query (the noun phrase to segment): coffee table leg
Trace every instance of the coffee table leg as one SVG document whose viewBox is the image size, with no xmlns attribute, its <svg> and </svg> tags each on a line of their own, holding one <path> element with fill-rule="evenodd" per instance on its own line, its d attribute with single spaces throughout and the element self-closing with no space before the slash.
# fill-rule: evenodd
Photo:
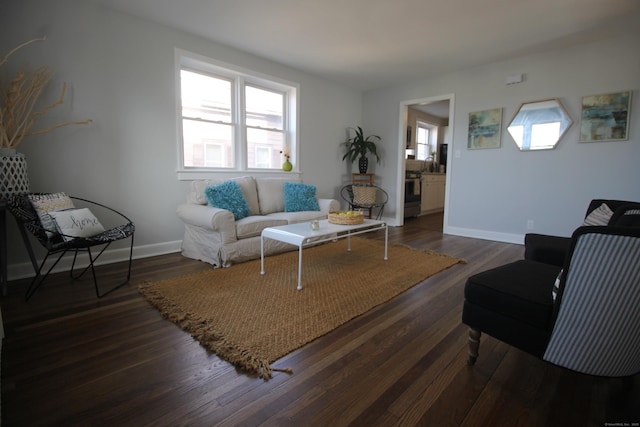
<svg viewBox="0 0 640 427">
<path fill-rule="evenodd" d="M 264 267 L 264 238 L 265 237 L 261 236 L 261 270 L 260 274 L 263 275 L 265 274 Z"/>
<path fill-rule="evenodd" d="M 385 241 L 384 256 L 384 260 L 388 260 L 388 225 L 385 225 Z"/>
<path fill-rule="evenodd" d="M 302 266 L 302 245 L 300 245 L 299 248 L 299 253 L 298 272 L 298 281 L 297 290 L 302 290 L 301 282 Z"/>
</svg>

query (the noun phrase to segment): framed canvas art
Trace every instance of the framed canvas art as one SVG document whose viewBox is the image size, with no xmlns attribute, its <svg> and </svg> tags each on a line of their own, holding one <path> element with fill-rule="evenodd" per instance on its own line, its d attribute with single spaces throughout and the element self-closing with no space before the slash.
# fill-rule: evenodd
<svg viewBox="0 0 640 427">
<path fill-rule="evenodd" d="M 501 142 L 501 134 L 502 108 L 485 110 L 469 113 L 468 140 L 468 149 L 500 148 Z"/>
<path fill-rule="evenodd" d="M 620 92 L 607 94 L 584 96 L 582 99 L 581 120 L 580 127 L 580 142 L 612 141 L 625 140 L 629 140 L 629 122 L 631 103 L 631 91 Z"/>
</svg>

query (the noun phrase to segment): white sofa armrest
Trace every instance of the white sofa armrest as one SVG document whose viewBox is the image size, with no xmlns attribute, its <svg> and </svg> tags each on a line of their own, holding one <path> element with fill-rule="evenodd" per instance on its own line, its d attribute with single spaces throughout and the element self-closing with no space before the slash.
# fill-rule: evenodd
<svg viewBox="0 0 640 427">
<path fill-rule="evenodd" d="M 318 199 L 318 203 L 320 208 L 320 211 L 327 214 L 331 212 L 335 212 L 340 210 L 340 204 L 338 200 L 334 199 Z"/>
<path fill-rule="evenodd" d="M 222 242 L 236 241 L 236 226 L 234 217 L 232 212 L 222 209 L 212 207 L 208 205 L 203 205 L 188 203 L 177 206 L 177 216 L 185 223 L 205 229 L 220 233 Z"/>
</svg>

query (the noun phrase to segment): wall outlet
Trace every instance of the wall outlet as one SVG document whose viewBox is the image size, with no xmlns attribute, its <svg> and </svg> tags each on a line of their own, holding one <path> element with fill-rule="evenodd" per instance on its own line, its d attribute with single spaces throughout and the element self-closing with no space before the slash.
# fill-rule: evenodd
<svg viewBox="0 0 640 427">
<path fill-rule="evenodd" d="M 528 220 L 527 223 L 527 229 L 529 230 L 533 230 L 534 228 L 534 221 L 532 220 Z"/>
</svg>

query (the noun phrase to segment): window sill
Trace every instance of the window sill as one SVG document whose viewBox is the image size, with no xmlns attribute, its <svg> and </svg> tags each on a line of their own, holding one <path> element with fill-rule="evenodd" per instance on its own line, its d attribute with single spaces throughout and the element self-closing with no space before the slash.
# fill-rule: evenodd
<svg viewBox="0 0 640 427">
<path fill-rule="evenodd" d="M 279 170 L 247 170 L 243 171 L 237 170 L 177 170 L 177 176 L 178 180 L 183 181 L 210 179 L 231 178 L 243 176 L 252 176 L 256 177 L 263 176 L 279 177 L 284 176 L 294 176 L 298 177 L 302 175 L 302 172 L 296 171 L 287 172 Z"/>
</svg>

